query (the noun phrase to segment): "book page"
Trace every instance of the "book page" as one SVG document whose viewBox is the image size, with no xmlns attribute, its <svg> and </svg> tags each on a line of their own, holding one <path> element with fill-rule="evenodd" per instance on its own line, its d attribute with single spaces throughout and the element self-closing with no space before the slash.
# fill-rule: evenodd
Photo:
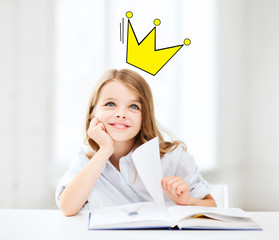
<svg viewBox="0 0 279 240">
<path fill-rule="evenodd" d="M 132 153 L 132 157 L 134 164 L 141 179 L 147 190 L 153 199 L 156 204 L 163 209 L 167 209 L 166 208 L 163 191 L 161 186 L 162 172 L 160 156 L 159 148 L 158 137 L 157 137 L 143 144 L 139 147 Z"/>
<path fill-rule="evenodd" d="M 251 216 L 246 212 L 241 209 L 237 208 L 220 208 L 210 207 L 190 206 L 172 206 L 168 208 L 168 211 L 171 217 L 177 221 L 177 222 L 183 219 L 192 217 L 196 215 L 203 215 L 217 219 L 222 220 L 226 219 L 241 218 L 250 218 Z"/>
<path fill-rule="evenodd" d="M 160 207 L 159 207 L 153 202 L 142 202 L 112 207 L 97 209 L 94 211 L 92 213 L 89 224 L 89 228 L 103 227 L 107 228 L 120 226 L 123 222 L 126 227 L 130 227 L 129 223 L 144 222 L 143 226 L 145 226 L 145 222 L 153 221 L 162 221 L 168 223 L 169 217 L 164 211 L 160 211 Z"/>
<path fill-rule="evenodd" d="M 255 222 L 252 219 L 248 218 L 237 218 L 233 220 L 235 221 L 219 221 L 215 219 L 205 218 L 189 218 L 191 219 L 186 219 L 181 221 L 178 223 L 178 227 L 184 229 L 190 228 L 199 229 L 217 229 L 215 230 L 222 229 L 236 229 L 241 230 L 239 229 L 246 230 L 252 229 L 257 230 L 261 230 L 261 227 Z"/>
</svg>

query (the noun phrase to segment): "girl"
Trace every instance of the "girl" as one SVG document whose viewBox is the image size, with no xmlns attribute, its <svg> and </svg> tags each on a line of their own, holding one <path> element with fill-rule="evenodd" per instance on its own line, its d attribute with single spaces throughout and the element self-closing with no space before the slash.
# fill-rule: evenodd
<svg viewBox="0 0 279 240">
<path fill-rule="evenodd" d="M 158 136 L 163 178 L 161 182 L 167 204 L 195 205 L 206 206 L 217 206 L 210 194 L 210 188 L 207 182 L 203 180 L 192 157 L 186 152 L 186 148 L 182 142 L 166 142 L 159 131 L 155 121 L 153 101 L 151 90 L 146 81 L 138 74 L 131 70 L 124 69 L 120 70 L 110 70 L 105 73 L 98 82 L 90 98 L 86 120 L 86 137 L 85 141 L 88 145 L 82 149 L 60 182 L 56 192 L 56 200 L 59 207 L 66 216 L 72 216 L 81 210 L 92 210 L 97 208 L 153 200 L 136 172 L 131 155 L 132 151 L 142 144 Z"/>
</svg>

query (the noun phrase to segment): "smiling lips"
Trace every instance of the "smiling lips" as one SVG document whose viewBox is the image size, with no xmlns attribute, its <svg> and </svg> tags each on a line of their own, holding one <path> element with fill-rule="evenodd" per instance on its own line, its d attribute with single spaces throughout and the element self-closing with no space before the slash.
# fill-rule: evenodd
<svg viewBox="0 0 279 240">
<path fill-rule="evenodd" d="M 127 129 L 129 126 L 123 123 L 111 123 L 110 125 L 117 129 Z"/>
</svg>

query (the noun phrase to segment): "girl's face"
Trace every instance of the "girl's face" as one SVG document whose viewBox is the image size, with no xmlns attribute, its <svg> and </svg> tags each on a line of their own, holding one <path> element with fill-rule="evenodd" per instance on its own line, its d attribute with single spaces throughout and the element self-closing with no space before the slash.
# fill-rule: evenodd
<svg viewBox="0 0 279 240">
<path fill-rule="evenodd" d="M 142 118 L 142 106 L 139 97 L 136 95 L 123 84 L 118 81 L 113 81 L 106 84 L 102 89 L 97 103 L 93 112 L 93 116 L 98 118 L 105 126 L 107 133 L 116 141 L 125 141 L 134 140 L 133 138 L 138 134 L 141 128 Z"/>
</svg>

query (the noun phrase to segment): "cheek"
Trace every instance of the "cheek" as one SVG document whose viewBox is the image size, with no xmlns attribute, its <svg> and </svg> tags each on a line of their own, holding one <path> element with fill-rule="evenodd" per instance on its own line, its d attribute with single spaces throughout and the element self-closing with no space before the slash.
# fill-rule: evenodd
<svg viewBox="0 0 279 240">
<path fill-rule="evenodd" d="M 95 118 L 96 116 L 99 120 L 100 121 L 105 122 L 108 117 L 108 113 L 106 111 L 98 110 L 97 110 L 95 114 Z"/>
<path fill-rule="evenodd" d="M 142 122 L 142 116 L 141 115 L 136 118 L 136 123 L 139 129 L 141 128 Z"/>
</svg>

